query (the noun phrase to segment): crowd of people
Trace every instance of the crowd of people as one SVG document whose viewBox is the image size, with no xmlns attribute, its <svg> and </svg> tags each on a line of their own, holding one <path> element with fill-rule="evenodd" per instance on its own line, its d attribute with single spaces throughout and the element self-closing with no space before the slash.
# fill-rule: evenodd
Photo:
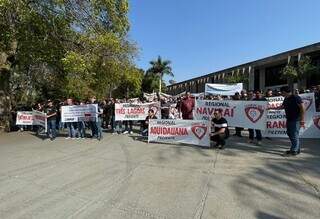
<svg viewBox="0 0 320 219">
<path fill-rule="evenodd" d="M 288 135 L 293 145 L 291 151 L 297 154 L 300 153 L 297 120 L 303 120 L 301 113 L 303 109 L 297 109 L 301 106 L 295 106 L 302 103 L 297 94 L 314 92 L 315 98 L 316 111 L 320 111 L 320 84 L 308 90 L 300 91 L 296 89 L 291 93 L 288 87 L 275 91 L 269 89 L 264 93 L 260 91 L 249 91 L 243 90 L 231 96 L 209 95 L 205 96 L 201 95 L 193 96 L 190 92 L 186 92 L 184 96 L 168 96 L 164 97 L 159 95 L 151 98 L 118 99 L 110 98 L 98 101 L 95 96 L 86 101 L 76 100 L 69 98 L 63 101 L 46 100 L 46 102 L 38 103 L 31 109 L 47 113 L 47 135 L 52 141 L 56 138 L 59 131 L 67 129 L 68 134 L 66 139 L 82 139 L 87 137 L 100 140 L 103 138 L 103 130 L 108 130 L 113 134 L 132 134 L 134 125 L 140 126 L 140 132 L 142 136 L 148 136 L 148 123 L 149 119 L 157 119 L 153 110 L 149 110 L 147 118 L 143 121 L 115 121 L 115 103 L 143 103 L 160 101 L 161 105 L 161 119 L 180 119 L 189 120 L 193 119 L 193 110 L 195 106 L 195 99 L 218 100 L 243 100 L 266 101 L 268 97 L 281 96 L 286 97 L 283 106 L 287 114 L 288 126 Z M 93 121 L 68 122 L 64 124 L 61 120 L 61 107 L 65 105 L 82 105 L 84 104 L 98 104 L 98 119 Z M 229 131 L 226 119 L 222 117 L 221 111 L 217 110 L 213 113 L 211 141 L 216 142 L 215 146 L 222 149 L 225 145 L 225 141 L 229 136 Z M 260 145 L 263 137 L 260 130 L 248 129 L 249 135 L 248 143 L 253 143 L 256 138 L 256 145 Z M 243 127 L 235 127 L 235 132 L 234 136 L 242 137 Z M 31 128 L 38 133 L 44 132 L 42 127 L 35 126 Z M 28 128 L 24 126 L 20 126 L 20 132 Z M 295 121 L 290 124 L 290 120 Z M 86 130 L 90 130 L 89 135 Z M 21 110 L 29 110 L 25 108 Z M 291 118 L 292 114 L 294 118 Z"/>
</svg>

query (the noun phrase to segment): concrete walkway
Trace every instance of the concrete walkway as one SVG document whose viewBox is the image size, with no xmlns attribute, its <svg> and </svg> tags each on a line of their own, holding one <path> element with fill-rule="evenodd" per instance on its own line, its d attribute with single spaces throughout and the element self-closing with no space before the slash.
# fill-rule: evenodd
<svg viewBox="0 0 320 219">
<path fill-rule="evenodd" d="M 0 218 L 91 218 L 109 218 L 113 219 L 124 218 L 170 218 L 174 219 L 201 218 L 320 218 L 320 140 L 309 140 L 303 141 L 304 148 L 300 156 L 293 158 L 285 158 L 280 155 L 288 146 L 287 140 L 264 140 L 262 147 L 248 144 L 244 138 L 231 138 L 226 149 L 222 151 L 204 149 L 182 145 L 148 144 L 131 136 L 105 134 L 103 141 L 91 140 L 67 140 L 61 137 L 54 141 L 40 139 L 30 133 L 18 133 L 0 134 Z"/>
</svg>

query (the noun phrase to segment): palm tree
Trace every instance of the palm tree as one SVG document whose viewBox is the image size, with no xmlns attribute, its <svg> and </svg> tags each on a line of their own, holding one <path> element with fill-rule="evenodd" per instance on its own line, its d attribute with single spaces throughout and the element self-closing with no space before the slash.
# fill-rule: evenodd
<svg viewBox="0 0 320 219">
<path fill-rule="evenodd" d="M 151 74 L 159 76 L 159 93 L 161 93 L 161 89 L 162 79 L 164 75 L 168 75 L 173 77 L 175 75 L 172 73 L 172 69 L 170 65 L 171 63 L 171 61 L 169 60 L 162 60 L 161 56 L 158 56 L 157 60 L 154 60 L 150 61 L 151 66 L 147 71 L 146 73 L 149 74 Z"/>
</svg>

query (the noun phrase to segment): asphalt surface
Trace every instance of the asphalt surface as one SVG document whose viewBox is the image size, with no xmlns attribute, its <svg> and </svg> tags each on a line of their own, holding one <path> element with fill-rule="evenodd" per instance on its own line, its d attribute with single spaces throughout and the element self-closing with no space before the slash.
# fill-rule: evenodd
<svg viewBox="0 0 320 219">
<path fill-rule="evenodd" d="M 320 218 L 320 140 L 303 140 L 303 150 L 301 156 L 290 158 L 281 157 L 281 154 L 289 145 L 287 140 L 264 140 L 262 146 L 247 144 L 245 138 L 231 137 L 225 150 L 210 150 L 191 146 L 148 143 L 129 135 L 113 135 L 105 133 L 102 141 L 88 139 L 82 140 L 68 140 L 61 136 L 54 141 L 43 140 L 27 132 L 17 133 L 0 134 L 0 218 L 91 218 L 109 218 L 113 219 L 124 218 L 171 218 L 175 219 L 198 218 Z"/>
</svg>

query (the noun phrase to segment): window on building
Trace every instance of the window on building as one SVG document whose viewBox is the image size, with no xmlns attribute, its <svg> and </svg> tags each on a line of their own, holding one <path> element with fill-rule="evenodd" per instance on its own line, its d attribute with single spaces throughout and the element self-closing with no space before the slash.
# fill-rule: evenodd
<svg viewBox="0 0 320 219">
<path fill-rule="evenodd" d="M 286 64 L 276 65 L 278 66 L 267 67 L 265 70 L 265 86 L 275 86 L 285 84 L 288 82 L 286 80 L 281 78 L 281 73 L 282 69 L 286 66 Z"/>
</svg>

